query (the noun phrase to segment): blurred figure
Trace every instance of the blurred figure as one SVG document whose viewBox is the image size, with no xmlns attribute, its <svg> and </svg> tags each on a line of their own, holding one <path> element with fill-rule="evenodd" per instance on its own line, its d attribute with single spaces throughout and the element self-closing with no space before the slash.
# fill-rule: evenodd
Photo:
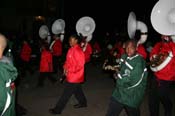
<svg viewBox="0 0 175 116">
<path fill-rule="evenodd" d="M 47 77 L 50 81 L 51 80 L 52 83 L 55 83 L 56 81 L 56 80 L 52 75 L 53 69 L 52 54 L 49 49 L 49 46 L 47 42 L 43 42 L 41 48 L 41 52 L 40 65 L 39 72 L 40 72 L 38 81 L 38 85 L 36 85 L 40 87 L 44 85 L 44 81 Z"/>
<path fill-rule="evenodd" d="M 99 66 L 100 62 L 101 54 L 101 48 L 98 42 L 96 40 L 92 45 L 92 52 L 91 59 L 92 57 L 92 62 L 95 66 Z"/>
<path fill-rule="evenodd" d="M 30 67 L 30 61 L 32 50 L 30 45 L 27 40 L 23 40 L 22 49 L 21 47 L 20 56 L 21 62 L 19 63 L 22 65 L 18 68 L 20 68 L 20 72 L 21 74 L 20 73 L 20 78 L 24 78 L 26 75 L 26 71 L 30 71 L 31 70 Z"/>
</svg>

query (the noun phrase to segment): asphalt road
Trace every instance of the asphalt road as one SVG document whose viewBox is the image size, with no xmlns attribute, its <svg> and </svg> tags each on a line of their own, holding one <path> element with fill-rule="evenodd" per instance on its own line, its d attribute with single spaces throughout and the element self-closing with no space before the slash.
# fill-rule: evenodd
<svg viewBox="0 0 175 116">
<path fill-rule="evenodd" d="M 101 66 L 98 67 L 91 64 L 90 63 L 87 67 L 86 72 L 86 81 L 83 85 L 83 89 L 88 101 L 88 106 L 87 108 L 75 109 L 74 110 L 73 105 L 77 103 L 76 99 L 72 96 L 61 115 L 62 116 L 105 116 L 107 109 L 110 97 L 115 86 L 115 84 L 112 78 L 110 78 L 109 74 L 105 73 L 101 70 Z M 27 73 L 27 75 L 21 82 L 19 87 L 18 88 L 18 103 L 24 107 L 28 110 L 27 114 L 24 116 L 52 116 L 49 112 L 48 110 L 54 106 L 62 93 L 64 85 L 60 83 L 59 82 L 53 85 L 50 81 L 46 79 L 44 87 L 37 88 L 36 86 L 38 75 L 39 74 L 37 68 L 33 69 L 35 70 L 33 74 Z M 140 107 L 141 111 L 141 116 L 149 116 L 147 95 L 145 95 L 144 101 Z M 163 112 L 162 105 L 160 107 L 160 116 L 163 116 Z M 124 110 L 123 110 L 120 115 L 121 116 L 127 116 Z M 173 101 L 175 106 L 175 95 L 173 94 L 172 94 Z M 173 110 L 175 114 L 175 109 L 173 106 Z"/>
</svg>

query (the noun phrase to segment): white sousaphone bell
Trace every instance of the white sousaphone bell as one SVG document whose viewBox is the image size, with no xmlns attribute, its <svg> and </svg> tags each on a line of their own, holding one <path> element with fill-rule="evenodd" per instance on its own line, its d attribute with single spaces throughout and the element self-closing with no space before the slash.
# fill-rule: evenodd
<svg viewBox="0 0 175 116">
<path fill-rule="evenodd" d="M 141 34 L 140 41 L 139 39 L 138 44 L 143 44 L 147 39 L 147 34 L 148 30 L 146 24 L 141 21 L 137 21 L 136 18 L 136 16 L 134 12 L 130 12 L 128 18 L 127 26 L 128 32 L 129 37 L 132 39 L 134 38 L 136 30 L 140 30 Z"/>
<path fill-rule="evenodd" d="M 65 30 L 64 32 L 65 28 L 65 21 L 62 19 L 57 19 L 57 21 L 56 19 L 52 25 L 52 33 L 58 35 L 56 34 L 61 34 L 60 38 L 62 42 L 64 39 L 64 34 Z"/>
<path fill-rule="evenodd" d="M 46 25 L 42 25 L 39 29 L 39 35 L 41 39 L 47 39 L 47 42 L 50 43 L 51 39 L 49 30 L 47 26 Z"/>
<path fill-rule="evenodd" d="M 90 17 L 86 16 L 81 18 L 77 21 L 76 26 L 76 30 L 79 35 L 81 32 L 82 36 L 87 36 L 86 41 L 89 42 L 92 38 L 92 34 L 94 31 L 96 26 L 95 21 Z"/>
<path fill-rule="evenodd" d="M 45 39 L 49 34 L 49 30 L 47 26 L 46 25 L 42 25 L 39 29 L 39 35 L 41 39 Z"/>
<path fill-rule="evenodd" d="M 175 35 L 175 0 L 159 0 L 155 5 L 152 10 L 151 15 L 151 22 L 154 29 L 159 33 L 165 35 Z"/>
<path fill-rule="evenodd" d="M 154 29 L 159 33 L 163 35 L 167 35 L 171 36 L 174 42 L 175 42 L 175 0 L 159 0 L 155 5 L 152 10 L 151 15 L 151 23 Z M 168 56 L 160 65 L 156 67 L 151 67 L 150 65 L 151 70 L 155 72 L 162 70 L 172 59 L 173 56 L 172 51 L 170 51 Z"/>
</svg>

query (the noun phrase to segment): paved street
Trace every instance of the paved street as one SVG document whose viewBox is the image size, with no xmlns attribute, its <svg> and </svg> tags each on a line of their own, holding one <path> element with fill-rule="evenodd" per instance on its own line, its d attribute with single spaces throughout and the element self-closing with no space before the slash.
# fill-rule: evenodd
<svg viewBox="0 0 175 116">
<path fill-rule="evenodd" d="M 105 116 L 112 91 L 114 87 L 114 83 L 113 79 L 110 78 L 108 74 L 103 72 L 100 67 L 92 66 L 94 65 L 90 64 L 87 66 L 86 75 L 86 81 L 83 86 L 83 89 L 88 101 L 88 108 L 74 109 L 73 106 L 77 102 L 75 98 L 71 97 L 70 101 L 69 101 L 61 115 L 62 116 Z M 37 88 L 36 86 L 38 74 L 37 69 L 34 74 L 28 74 L 28 75 L 22 82 L 18 89 L 19 97 L 18 95 L 19 104 L 20 104 L 25 107 L 28 111 L 27 115 L 25 116 L 53 116 L 49 113 L 48 109 L 52 108 L 55 104 L 59 98 L 63 90 L 63 85 L 59 83 L 53 85 L 50 81 L 46 79 L 44 87 L 40 88 Z M 141 116 L 149 116 L 148 109 L 147 95 L 146 94 L 143 102 L 141 106 Z M 161 105 L 160 108 L 160 116 L 163 116 L 163 110 Z M 124 110 L 123 110 L 120 115 L 121 116 L 127 116 Z M 173 91 L 173 96 L 171 97 L 175 98 L 174 95 L 175 91 Z M 175 99 L 173 99 L 173 103 L 175 106 Z M 175 114 L 175 109 L 173 106 L 173 108 Z"/>
</svg>

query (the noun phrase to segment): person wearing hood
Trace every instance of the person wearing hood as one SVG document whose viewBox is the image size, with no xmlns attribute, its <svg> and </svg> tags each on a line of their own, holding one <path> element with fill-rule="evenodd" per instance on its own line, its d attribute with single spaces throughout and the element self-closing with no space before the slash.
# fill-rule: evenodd
<svg viewBox="0 0 175 116">
<path fill-rule="evenodd" d="M 0 74 L 0 115 L 3 116 L 14 116 L 16 115 L 15 110 L 15 89 L 15 85 L 14 81 L 16 80 L 18 74 L 17 71 L 16 66 L 15 68 L 11 60 L 10 61 L 7 57 L 3 56 L 4 52 L 5 49 L 7 45 L 7 41 L 6 37 L 2 34 L 0 34 L 0 71 L 1 69 Z"/>
</svg>

